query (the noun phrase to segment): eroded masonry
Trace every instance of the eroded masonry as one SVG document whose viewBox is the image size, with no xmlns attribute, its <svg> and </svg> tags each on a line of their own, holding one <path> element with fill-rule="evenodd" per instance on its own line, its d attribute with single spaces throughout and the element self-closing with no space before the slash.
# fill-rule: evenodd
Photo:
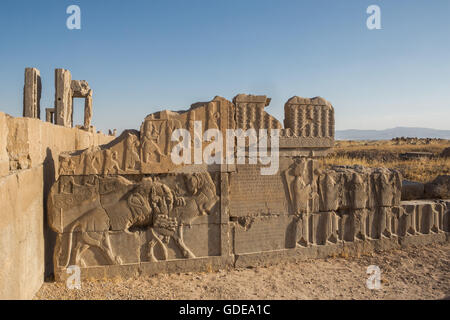
<svg viewBox="0 0 450 320">
<path fill-rule="evenodd" d="M 86 149 L 111 142 L 115 137 L 97 132 L 91 124 L 92 110 L 92 91 L 87 82 L 83 80 L 73 80 L 69 71 L 64 69 L 55 69 L 55 96 L 53 105 L 41 106 L 41 94 L 42 90 L 41 73 L 35 68 L 25 68 L 24 78 L 22 117 L 13 117 L 0 111 L 0 299 L 31 299 L 47 277 L 53 273 L 52 255 L 57 235 L 49 228 L 47 221 L 47 200 L 50 189 L 58 177 L 58 157 L 62 152 Z M 73 98 L 85 98 L 85 122 L 78 125 L 73 123 Z M 44 108 L 46 112 L 45 117 L 47 121 L 41 121 L 41 112 Z"/>
<path fill-rule="evenodd" d="M 334 141 L 334 109 L 326 99 L 293 97 L 286 102 L 284 125 L 265 111 L 271 101 L 265 96 L 239 94 L 230 101 L 219 96 L 208 102 L 195 103 L 186 111 L 163 111 L 148 115 L 138 130 L 125 131 L 110 143 L 60 155 L 56 168 L 59 177 L 51 188 L 47 202 L 48 223 L 57 234 L 54 256 L 55 277 L 60 280 L 68 276 L 65 270 L 72 265 L 80 265 L 83 278 L 94 278 L 215 269 L 231 266 L 246 266 L 266 264 L 286 259 L 299 259 L 351 253 L 369 252 L 378 248 L 393 248 L 412 243 L 423 243 L 447 240 L 449 230 L 450 200 L 400 202 L 402 181 L 398 172 L 383 168 L 343 167 L 323 167 L 320 159 L 332 149 Z M 274 129 L 279 129 L 279 168 L 275 175 L 261 175 L 262 164 L 185 164 L 176 165 L 171 160 L 170 154 L 175 144 L 171 137 L 174 130 L 185 129 L 191 133 L 192 146 L 198 138 L 205 149 L 208 144 L 195 134 L 194 121 L 201 121 L 203 130 L 218 129 L 225 135 L 226 129 L 268 129 L 269 136 Z M 86 98 L 86 113 L 91 112 L 92 92 L 85 82 L 69 82 L 70 78 L 62 71 L 56 74 L 64 84 L 57 93 L 56 124 L 71 125 L 71 99 L 78 96 Z M 89 115 L 83 127 L 91 125 Z"/>
</svg>

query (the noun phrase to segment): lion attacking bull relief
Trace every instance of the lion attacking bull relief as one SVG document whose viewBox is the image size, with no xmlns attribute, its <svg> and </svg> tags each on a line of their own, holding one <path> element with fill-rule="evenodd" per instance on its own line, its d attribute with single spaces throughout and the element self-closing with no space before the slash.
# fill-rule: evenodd
<svg viewBox="0 0 450 320">
<path fill-rule="evenodd" d="M 200 217 L 218 216 L 218 197 L 214 181 L 209 173 L 195 173 L 134 177 L 128 179 L 123 176 L 100 176 L 96 175 L 80 176 L 61 176 L 57 183 L 52 187 L 48 202 L 50 226 L 58 235 L 55 251 L 55 266 L 62 268 L 75 264 L 84 267 L 94 265 L 121 264 L 125 263 L 110 237 L 129 238 L 134 247 L 127 247 L 125 251 L 138 252 L 146 261 L 171 260 L 170 250 L 176 250 L 182 258 L 195 258 L 195 254 L 184 241 L 184 225 L 189 227 Z M 95 262 L 84 257 L 96 256 Z M 118 239 L 117 246 L 124 247 Z M 140 253 L 145 250 L 145 254 Z"/>
</svg>

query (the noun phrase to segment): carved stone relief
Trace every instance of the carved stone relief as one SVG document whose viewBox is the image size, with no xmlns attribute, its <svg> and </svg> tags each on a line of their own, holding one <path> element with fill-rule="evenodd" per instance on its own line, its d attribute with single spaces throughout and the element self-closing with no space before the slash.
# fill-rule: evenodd
<svg viewBox="0 0 450 320">
<path fill-rule="evenodd" d="M 288 100 L 285 105 L 285 117 L 284 124 L 286 129 L 290 128 L 290 132 L 295 136 L 304 137 L 334 138 L 334 110 L 331 104 L 323 98 L 319 97 L 309 99 L 295 96 Z"/>
<path fill-rule="evenodd" d="M 210 263 L 213 257 L 220 259 L 237 258 L 289 250 L 304 252 L 326 252 L 330 248 L 344 248 L 343 244 L 379 242 L 392 242 L 424 236 L 444 236 L 449 230 L 450 203 L 421 202 L 400 203 L 402 177 L 394 170 L 353 166 L 321 166 L 314 152 L 330 150 L 334 137 L 334 108 L 322 98 L 307 99 L 294 97 L 285 105 L 286 117 L 284 130 L 276 119 L 263 110 L 271 100 L 265 96 L 237 95 L 232 102 L 217 96 L 212 101 L 195 103 L 186 111 L 163 111 L 150 114 L 144 119 L 139 131 L 127 130 L 107 145 L 60 155 L 57 171 L 60 176 L 52 188 L 48 200 L 49 224 L 58 235 L 54 256 L 56 272 L 62 274 L 70 263 L 88 268 L 99 266 L 139 266 L 139 272 L 148 268 L 165 272 L 169 265 L 182 269 L 189 265 Z M 190 132 L 190 145 L 204 148 L 212 142 L 204 140 L 203 133 L 208 129 L 218 129 L 225 135 L 226 129 L 244 129 L 281 129 L 279 167 L 274 175 L 261 175 L 261 164 L 239 164 L 205 170 L 194 166 L 174 164 L 171 160 L 171 153 L 177 141 L 172 141 L 172 133 L 179 128 Z M 89 88 L 82 82 L 74 82 L 74 92 L 84 96 Z M 202 131 L 196 130 L 200 122 Z"/>
<path fill-rule="evenodd" d="M 145 249 L 146 253 L 139 261 L 150 261 L 167 260 L 171 255 L 170 250 L 177 250 L 182 258 L 195 258 L 195 244 L 185 242 L 184 235 L 193 224 L 198 224 L 197 219 L 205 216 L 205 223 L 220 223 L 220 205 L 218 192 L 216 188 L 218 177 L 212 178 L 209 173 L 197 173 L 189 175 L 182 174 L 135 177 L 131 180 L 121 176 L 108 176 L 104 177 L 95 175 L 81 176 L 61 176 L 57 184 L 53 186 L 48 202 L 50 226 L 58 233 L 57 248 L 55 252 L 55 261 L 58 267 L 66 267 L 70 264 L 88 265 L 83 258 L 85 252 L 89 250 L 100 256 L 96 264 L 122 264 L 121 256 L 116 253 L 124 249 L 112 247 L 110 238 L 112 233 L 117 237 L 133 238 L 135 247 L 127 248 L 135 253 Z"/>
</svg>

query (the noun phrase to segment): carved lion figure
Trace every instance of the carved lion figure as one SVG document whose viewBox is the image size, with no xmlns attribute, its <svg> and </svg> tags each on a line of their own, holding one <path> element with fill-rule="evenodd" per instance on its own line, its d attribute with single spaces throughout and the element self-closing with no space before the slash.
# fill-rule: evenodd
<svg viewBox="0 0 450 320">
<path fill-rule="evenodd" d="M 162 259 L 168 259 L 167 243 L 173 239 L 185 258 L 191 258 L 196 257 L 185 244 L 183 237 L 183 225 L 188 224 L 194 218 L 204 214 L 208 214 L 217 202 L 218 198 L 214 184 L 208 173 L 203 174 L 195 174 L 187 178 L 186 186 L 190 195 L 188 206 L 186 199 L 177 195 L 175 191 L 157 178 L 145 178 L 138 183 L 130 181 L 123 177 L 100 177 L 96 180 L 96 188 L 98 192 L 91 193 L 91 198 L 84 201 L 82 206 L 78 208 L 61 207 L 56 203 L 49 203 L 50 210 L 52 215 L 58 215 L 63 209 L 65 214 L 71 210 L 77 213 L 77 218 L 66 226 L 54 227 L 55 231 L 59 232 L 57 244 L 55 251 L 55 265 L 65 267 L 71 264 L 84 265 L 82 257 L 83 253 L 90 248 L 97 248 L 107 260 L 107 264 L 121 264 L 122 260 L 115 254 L 111 245 L 110 231 L 123 231 L 129 233 L 139 230 L 147 230 L 150 235 L 148 242 L 148 256 L 151 261 L 157 261 L 154 250 L 159 245 L 163 253 Z M 64 233 L 67 237 L 64 257 L 60 257 Z M 78 185 L 76 192 L 82 192 L 86 186 Z M 86 213 L 79 214 L 80 209 Z"/>
</svg>

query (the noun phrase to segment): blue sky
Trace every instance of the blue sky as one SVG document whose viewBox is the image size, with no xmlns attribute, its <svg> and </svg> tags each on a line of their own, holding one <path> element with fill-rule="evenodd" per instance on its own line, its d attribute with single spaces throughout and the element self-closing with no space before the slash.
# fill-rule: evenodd
<svg viewBox="0 0 450 320">
<path fill-rule="evenodd" d="M 129 1 L 103 0 L 54 0 L 50 1 L 1 0 L 0 5 L 0 111 L 19 117 L 22 111 L 23 72 L 25 67 L 32 66 L 40 69 L 43 82 L 42 109 L 54 106 L 54 68 L 70 69 L 74 80 L 87 80 L 94 91 L 94 109 L 93 124 L 100 130 L 138 128 L 146 114 L 163 109 L 179 110 L 188 108 L 192 102 L 211 100 L 216 94 L 229 99 L 239 93 L 265 94 L 272 98 L 272 103 L 266 110 L 282 121 L 285 100 L 295 95 L 307 97 L 322 96 L 336 107 L 336 129 L 382 129 L 398 126 L 417 126 L 450 130 L 450 0 L 369 0 L 226 0 L 134 0 Z M 81 30 L 66 29 L 66 8 L 73 3 L 81 7 Z M 367 7 L 373 4 L 380 5 L 382 30 L 367 30 Z M 75 122 L 81 125 L 83 109 L 81 100 L 75 104 Z"/>
</svg>

